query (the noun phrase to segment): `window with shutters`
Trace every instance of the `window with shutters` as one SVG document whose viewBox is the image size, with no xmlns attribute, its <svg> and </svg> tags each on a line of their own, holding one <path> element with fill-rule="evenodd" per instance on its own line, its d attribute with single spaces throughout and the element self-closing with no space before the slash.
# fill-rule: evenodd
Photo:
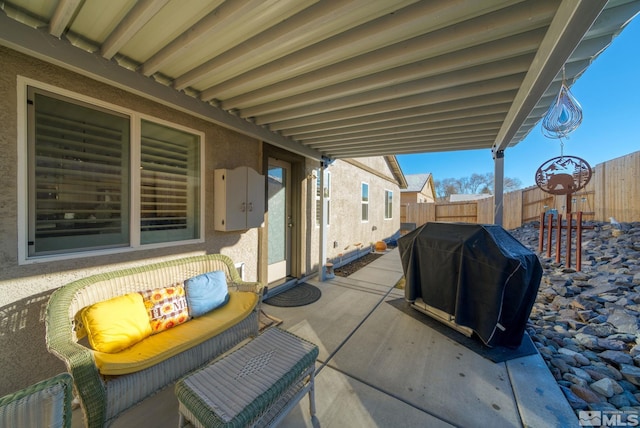
<svg viewBox="0 0 640 428">
<path fill-rule="evenodd" d="M 198 136 L 166 126 L 143 120 L 141 128 L 140 207 L 141 243 L 145 244 L 197 238 L 199 227 L 198 217 L 199 207 L 199 151 Z"/>
<path fill-rule="evenodd" d="M 199 134 L 138 117 L 135 113 L 112 110 L 29 86 L 27 90 L 28 216 L 27 257 L 34 257 L 122 247 L 136 247 L 147 244 L 200 239 L 200 178 L 201 138 Z"/>
</svg>

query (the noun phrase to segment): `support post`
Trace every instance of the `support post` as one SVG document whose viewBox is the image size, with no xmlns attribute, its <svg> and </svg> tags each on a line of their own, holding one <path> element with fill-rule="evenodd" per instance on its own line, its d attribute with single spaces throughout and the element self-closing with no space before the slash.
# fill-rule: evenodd
<svg viewBox="0 0 640 428">
<path fill-rule="evenodd" d="M 320 212 L 319 243 L 319 280 L 324 282 L 327 278 L 325 266 L 327 255 L 326 245 L 327 239 L 327 226 L 326 222 L 327 208 L 327 201 L 325 197 L 326 175 L 326 166 L 324 161 L 322 161 L 320 171 L 319 169 L 320 205 L 321 209 Z"/>
<path fill-rule="evenodd" d="M 504 181 L 504 150 L 498 150 L 494 152 L 494 224 L 503 226 L 503 203 Z"/>
</svg>

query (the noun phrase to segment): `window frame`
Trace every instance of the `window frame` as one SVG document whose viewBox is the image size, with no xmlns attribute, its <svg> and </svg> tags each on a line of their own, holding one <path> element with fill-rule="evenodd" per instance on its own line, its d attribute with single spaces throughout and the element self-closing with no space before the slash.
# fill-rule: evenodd
<svg viewBox="0 0 640 428">
<path fill-rule="evenodd" d="M 393 219 L 393 191 L 385 188 L 384 193 L 384 220 L 389 220 Z"/>
<path fill-rule="evenodd" d="M 125 252 L 146 250 L 204 242 L 205 223 L 205 172 L 205 136 L 204 132 L 124 107 L 22 76 L 17 77 L 17 139 L 18 175 L 17 179 L 18 199 L 18 265 L 106 255 Z M 98 109 L 129 117 L 130 129 L 129 156 L 130 162 L 128 171 L 130 175 L 129 192 L 129 242 L 121 247 L 87 250 L 69 250 L 69 252 L 43 255 L 29 255 L 29 200 L 31 196 L 29 192 L 29 146 L 28 93 L 29 87 L 68 99 L 72 102 L 91 105 Z M 140 201 L 141 129 L 143 120 L 195 135 L 199 141 L 199 178 L 199 204 L 195 213 L 199 225 L 198 236 L 194 238 L 181 240 L 141 244 Z"/>
<path fill-rule="evenodd" d="M 369 183 L 365 182 L 361 182 L 361 220 L 362 223 L 368 223 L 370 215 L 369 209 L 370 195 L 370 187 Z M 364 196 L 365 185 L 366 187 L 366 201 Z M 366 219 L 364 218 L 365 210 L 366 206 Z"/>
</svg>

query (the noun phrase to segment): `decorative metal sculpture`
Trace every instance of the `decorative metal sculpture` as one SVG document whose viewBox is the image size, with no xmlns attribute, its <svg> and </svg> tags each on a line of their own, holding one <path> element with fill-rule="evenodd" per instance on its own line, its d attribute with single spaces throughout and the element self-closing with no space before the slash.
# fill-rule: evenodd
<svg viewBox="0 0 640 428">
<path fill-rule="evenodd" d="M 582 121 L 582 108 L 563 81 L 561 88 L 555 101 L 550 107 L 542 122 L 542 131 L 545 136 L 549 138 L 563 138 L 578 128 Z"/>
<path fill-rule="evenodd" d="M 592 174 L 592 170 L 589 164 L 584 160 L 578 157 L 572 156 L 560 156 L 551 159 L 542 164 L 536 172 L 535 177 L 536 183 L 540 189 L 546 192 L 557 195 L 569 195 L 585 187 L 591 179 Z"/>
<path fill-rule="evenodd" d="M 560 156 L 548 160 L 539 167 L 535 175 L 535 181 L 539 188 L 545 192 L 557 195 L 565 195 L 567 201 L 563 207 L 566 211 L 566 264 L 568 268 L 571 264 L 571 253 L 573 221 L 572 205 L 573 200 L 571 195 L 586 186 L 592 177 L 592 170 L 589 164 L 583 159 L 573 156 L 564 156 L 564 144 L 562 139 L 579 127 L 582 121 L 582 108 L 573 96 L 565 82 L 564 68 L 561 88 L 555 101 L 550 107 L 542 122 L 542 134 L 549 138 L 555 138 L 560 140 Z M 580 270 L 581 254 L 582 212 L 577 212 L 576 261 L 577 270 Z M 556 263 L 560 262 L 561 243 L 562 215 L 556 211 L 557 219 L 555 223 L 556 231 Z M 554 215 L 548 217 L 548 245 L 547 256 L 550 257 L 551 245 L 551 231 L 553 227 Z M 541 252 L 544 239 L 544 225 L 546 213 L 542 212 L 540 223 L 540 250 Z"/>
</svg>

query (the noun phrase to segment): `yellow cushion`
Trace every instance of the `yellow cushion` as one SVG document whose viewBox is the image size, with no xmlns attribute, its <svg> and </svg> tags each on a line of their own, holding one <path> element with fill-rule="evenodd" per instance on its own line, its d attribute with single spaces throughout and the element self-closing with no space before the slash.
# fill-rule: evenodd
<svg viewBox="0 0 640 428">
<path fill-rule="evenodd" d="M 82 323 L 87 332 L 90 345 L 94 350 L 106 353 L 112 353 L 120 351 L 140 341 L 151 334 L 151 328 L 142 297 L 139 293 L 131 293 L 97 303 L 84 309 L 81 314 Z"/>
<path fill-rule="evenodd" d="M 161 288 L 140 292 L 144 300 L 144 304 L 147 310 L 152 331 L 154 334 L 168 329 L 188 321 L 189 316 L 184 287 L 181 285 Z"/>
<path fill-rule="evenodd" d="M 136 372 L 148 368 L 201 343 L 240 322 L 254 309 L 258 301 L 258 295 L 251 292 L 230 292 L 227 304 L 202 316 L 158 334 L 151 335 L 140 342 L 118 353 L 112 353 L 94 352 L 95 362 L 100 372 L 104 375 L 119 375 Z"/>
</svg>

